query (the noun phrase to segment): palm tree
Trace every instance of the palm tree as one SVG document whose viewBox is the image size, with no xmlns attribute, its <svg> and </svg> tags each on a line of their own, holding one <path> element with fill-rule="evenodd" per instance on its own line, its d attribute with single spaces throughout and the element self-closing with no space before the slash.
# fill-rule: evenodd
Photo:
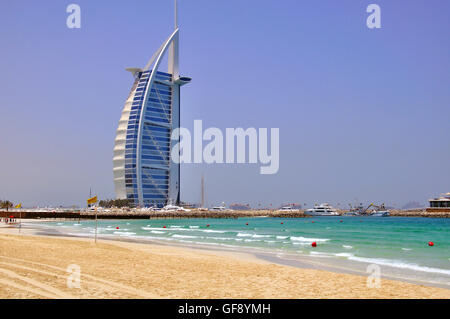
<svg viewBox="0 0 450 319">
<path fill-rule="evenodd" d="M 5 209 L 8 211 L 8 210 L 14 206 L 13 203 L 8 200 L 4 200 L 6 201 L 1 201 L 0 204 L 0 208 Z"/>
</svg>

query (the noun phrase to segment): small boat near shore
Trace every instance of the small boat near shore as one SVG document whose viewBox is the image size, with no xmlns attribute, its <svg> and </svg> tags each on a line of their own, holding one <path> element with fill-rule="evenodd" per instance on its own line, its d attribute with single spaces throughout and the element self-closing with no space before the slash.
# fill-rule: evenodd
<svg viewBox="0 0 450 319">
<path fill-rule="evenodd" d="M 230 209 L 227 209 L 225 204 L 223 201 L 222 204 L 219 206 L 214 206 L 214 207 L 207 209 L 210 211 L 217 212 L 221 212 L 229 210 Z"/>
<path fill-rule="evenodd" d="M 369 215 L 369 216 L 374 217 L 388 217 L 390 216 L 390 212 L 386 210 L 378 210 L 371 212 Z"/>
<path fill-rule="evenodd" d="M 342 215 L 345 216 L 361 216 L 361 214 L 356 211 L 348 211 L 350 212 L 346 212 Z"/>
<path fill-rule="evenodd" d="M 326 203 L 324 203 L 319 205 L 315 205 L 314 208 L 306 210 L 304 213 L 307 216 L 339 216 L 339 213 L 330 205 Z"/>
<path fill-rule="evenodd" d="M 384 204 L 377 206 L 372 203 L 366 208 L 364 208 L 361 204 L 353 209 L 343 214 L 343 216 L 356 216 L 375 217 L 388 217 L 390 216 L 390 212 L 386 209 Z M 373 207 L 376 209 L 371 212 L 367 212 L 370 207 Z"/>
</svg>

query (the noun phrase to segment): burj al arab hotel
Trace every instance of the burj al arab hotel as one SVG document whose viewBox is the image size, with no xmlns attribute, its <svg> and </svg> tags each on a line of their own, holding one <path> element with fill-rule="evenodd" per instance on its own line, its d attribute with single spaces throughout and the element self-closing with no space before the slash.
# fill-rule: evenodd
<svg viewBox="0 0 450 319">
<path fill-rule="evenodd" d="M 191 78 L 179 76 L 179 29 L 177 25 L 177 4 L 175 0 L 175 30 L 154 54 L 148 63 L 144 68 L 130 68 L 126 70 L 132 73 L 134 80 L 132 87 L 123 109 L 116 134 L 113 159 L 113 165 L 115 192 L 118 199 L 127 199 L 135 205 L 141 207 L 147 207 L 151 206 L 162 207 L 170 201 L 178 204 L 180 200 L 180 165 L 171 159 L 171 145 L 180 141 L 170 139 L 172 131 L 180 126 L 180 87 L 190 82 Z M 160 71 L 162 60 L 168 54 L 168 68 L 167 72 Z"/>
</svg>

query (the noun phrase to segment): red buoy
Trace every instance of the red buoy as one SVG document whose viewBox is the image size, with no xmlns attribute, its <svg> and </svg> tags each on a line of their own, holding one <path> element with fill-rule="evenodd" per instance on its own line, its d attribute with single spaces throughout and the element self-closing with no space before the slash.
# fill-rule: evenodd
<svg viewBox="0 0 450 319">
<path fill-rule="evenodd" d="M 285 223 L 281 222 L 282 225 Z"/>
<path fill-rule="evenodd" d="M 166 228 L 166 226 L 163 226 L 163 228 Z"/>
<path fill-rule="evenodd" d="M 434 244 L 431 240 L 428 244 L 428 246 L 434 246 Z"/>
<path fill-rule="evenodd" d="M 344 220 L 340 220 L 341 224 L 343 221 Z"/>
<path fill-rule="evenodd" d="M 116 229 L 119 229 L 119 227 L 116 227 Z"/>
<path fill-rule="evenodd" d="M 316 241 L 315 243 L 314 241 L 311 245 L 312 247 L 316 247 L 317 245 Z"/>
<path fill-rule="evenodd" d="M 206 227 L 210 227 L 210 224 L 207 224 Z"/>
<path fill-rule="evenodd" d="M 248 226 L 248 223 L 245 224 Z"/>
<path fill-rule="evenodd" d="M 314 221 L 311 222 L 314 223 Z"/>
</svg>

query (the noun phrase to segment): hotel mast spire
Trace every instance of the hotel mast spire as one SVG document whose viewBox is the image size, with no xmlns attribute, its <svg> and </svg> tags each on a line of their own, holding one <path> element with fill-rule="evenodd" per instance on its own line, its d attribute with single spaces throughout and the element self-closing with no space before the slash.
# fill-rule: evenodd
<svg viewBox="0 0 450 319">
<path fill-rule="evenodd" d="M 175 17 L 174 15 L 175 21 L 175 31 L 178 27 L 178 15 L 177 4 L 177 0 L 173 0 L 175 1 Z"/>
<path fill-rule="evenodd" d="M 179 37 L 178 32 L 175 36 L 170 46 L 169 52 L 168 67 L 168 73 L 173 75 L 173 79 L 174 81 L 178 79 L 179 77 L 179 44 L 178 46 L 179 41 Z M 175 24 L 175 31 L 179 30 L 178 29 L 178 15 L 177 0 L 175 0 L 174 16 Z"/>
</svg>

